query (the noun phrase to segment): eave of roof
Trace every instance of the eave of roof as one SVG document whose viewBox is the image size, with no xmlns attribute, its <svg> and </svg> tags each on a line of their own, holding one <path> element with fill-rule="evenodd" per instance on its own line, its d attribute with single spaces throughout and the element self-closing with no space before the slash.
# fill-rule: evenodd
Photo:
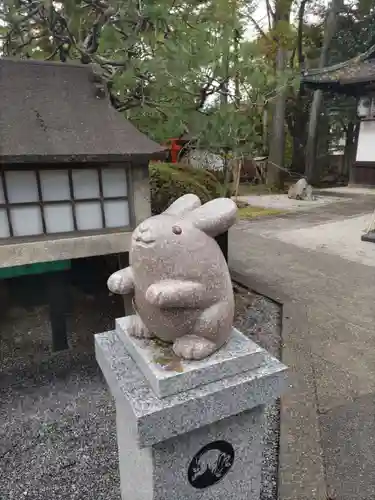
<svg viewBox="0 0 375 500">
<path fill-rule="evenodd" d="M 328 91 L 354 95 L 363 92 L 364 89 L 368 89 L 375 84 L 375 46 L 372 46 L 368 51 L 354 58 L 342 63 L 319 69 L 312 70 L 305 72 L 302 76 L 302 84 L 313 89 L 320 89 Z"/>
</svg>

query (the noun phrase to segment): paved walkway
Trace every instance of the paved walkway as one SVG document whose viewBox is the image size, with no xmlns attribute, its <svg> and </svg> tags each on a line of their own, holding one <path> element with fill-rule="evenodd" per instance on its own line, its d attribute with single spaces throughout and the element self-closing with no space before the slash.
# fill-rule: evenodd
<svg viewBox="0 0 375 500">
<path fill-rule="evenodd" d="M 375 245 L 362 243 L 366 258 L 359 252 L 340 253 L 340 245 L 330 243 L 326 249 L 303 241 L 314 231 L 323 242 L 325 233 L 332 236 L 332 223 L 340 222 L 345 226 L 348 220 L 366 221 L 375 207 L 372 195 L 319 207 L 304 213 L 300 212 L 272 219 L 249 222 L 241 221 L 230 232 L 230 268 L 247 274 L 253 280 L 267 285 L 298 305 L 298 318 L 294 318 L 294 328 L 289 329 L 288 338 L 284 338 L 285 360 L 292 367 L 292 390 L 286 401 L 289 406 L 290 428 L 285 443 L 280 443 L 290 456 L 290 471 L 284 463 L 284 482 L 281 486 L 282 500 L 327 500 L 375 500 L 375 261 L 370 260 Z M 315 424 L 308 409 L 316 404 L 318 429 L 313 429 Z M 326 482 L 326 488 L 317 482 L 319 473 Z M 354 229 L 353 223 L 348 232 L 348 242 Z M 357 224 L 356 229 L 359 241 L 361 230 Z"/>
</svg>

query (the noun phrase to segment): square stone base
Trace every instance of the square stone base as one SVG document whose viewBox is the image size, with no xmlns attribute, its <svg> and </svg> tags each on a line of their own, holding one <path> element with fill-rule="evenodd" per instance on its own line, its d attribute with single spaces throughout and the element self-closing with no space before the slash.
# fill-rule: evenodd
<svg viewBox="0 0 375 500">
<path fill-rule="evenodd" d="M 148 448 L 140 448 L 126 423 L 126 413 L 119 404 L 117 410 L 117 424 L 122 500 L 259 500 L 261 479 L 263 420 L 263 405 L 251 410 L 168 440 Z"/>
<path fill-rule="evenodd" d="M 166 344 L 157 339 L 140 339 L 129 335 L 129 323 L 132 317 L 128 316 L 116 320 L 116 332 L 118 336 L 124 343 L 126 349 L 150 384 L 157 396 L 161 398 L 179 393 L 257 368 L 264 362 L 267 356 L 267 352 L 236 329 L 232 328 L 232 333 L 227 343 L 220 349 L 205 359 L 198 361 L 181 360 L 173 353 L 172 344 Z"/>
</svg>

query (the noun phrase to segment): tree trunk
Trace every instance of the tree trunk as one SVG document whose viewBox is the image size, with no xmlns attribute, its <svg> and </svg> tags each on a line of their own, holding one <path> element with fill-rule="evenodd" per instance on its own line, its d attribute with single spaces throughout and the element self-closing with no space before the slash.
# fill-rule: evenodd
<svg viewBox="0 0 375 500">
<path fill-rule="evenodd" d="M 263 111 L 262 130 L 262 154 L 263 154 L 267 155 L 268 153 L 269 148 L 268 139 L 268 110 L 266 106 Z"/>
<path fill-rule="evenodd" d="M 241 100 L 240 85 L 240 80 L 239 57 L 239 52 L 240 34 L 238 29 L 236 28 L 234 31 L 234 53 L 233 58 L 234 56 L 235 74 L 235 105 L 238 110 L 240 107 Z"/>
<path fill-rule="evenodd" d="M 223 75 L 223 79 L 225 80 L 225 84 L 223 85 L 222 92 L 220 96 L 220 103 L 224 106 L 228 104 L 228 91 L 229 87 L 228 83 L 229 69 L 230 62 L 229 61 L 229 45 L 226 49 L 225 53 L 223 55 L 222 67 Z"/>
<path fill-rule="evenodd" d="M 279 92 L 275 99 L 272 120 L 272 129 L 270 139 L 268 163 L 267 164 L 267 185 L 270 187 L 283 188 L 283 173 L 282 169 L 284 160 L 285 140 L 285 124 L 286 94 L 284 89 Z M 285 69 L 286 55 L 286 51 L 281 45 L 278 49 L 276 63 L 276 69 L 277 73 L 281 73 Z"/>
<path fill-rule="evenodd" d="M 319 115 L 321 106 L 322 98 L 322 91 L 317 89 L 314 93 L 310 111 L 306 149 L 305 172 L 305 176 L 307 180 L 310 184 L 314 184 L 317 180 L 316 169 L 317 144 L 318 140 L 318 131 Z"/>
<path fill-rule="evenodd" d="M 286 95 L 286 88 L 282 88 L 276 97 L 273 105 L 271 130 L 269 146 L 269 154 L 267 166 L 267 177 L 266 182 L 269 187 L 283 188 L 284 174 L 283 169 L 284 163 L 285 141 Z M 274 37 L 272 38 L 277 45 L 277 51 L 275 65 L 275 71 L 278 76 L 285 71 L 287 60 L 287 48 L 283 34 L 283 27 L 285 23 L 290 23 L 290 16 L 292 4 L 292 0 L 275 0 L 274 14 L 272 11 Z M 267 11 L 271 11 L 270 4 L 271 3 L 267 2 Z"/>
<path fill-rule="evenodd" d="M 307 136 L 306 125 L 308 118 L 305 107 L 305 103 L 306 93 L 305 88 L 301 82 L 295 98 L 292 102 L 292 107 L 287 121 L 290 135 L 293 142 L 293 148 L 291 166 L 292 171 L 302 175 L 304 171 L 305 157 L 305 151 Z M 298 16 L 297 42 L 296 51 L 299 69 L 302 72 L 305 67 L 305 56 L 303 51 L 304 23 L 304 19 L 305 11 L 308 0 L 301 0 L 299 7 Z"/>
<path fill-rule="evenodd" d="M 222 65 L 223 79 L 225 82 L 222 88 L 222 92 L 220 96 L 220 104 L 224 107 L 228 105 L 229 75 L 230 63 L 230 49 L 229 42 L 225 49 L 222 60 Z M 222 196 L 226 197 L 229 196 L 230 180 L 231 173 L 230 168 L 228 155 L 229 149 L 227 144 L 221 144 L 224 151 L 223 164 L 223 187 Z M 225 29 L 223 34 L 225 35 Z"/>
<path fill-rule="evenodd" d="M 305 175 L 309 183 L 313 183 L 317 181 L 316 165 L 318 128 L 320 111 L 322 102 L 322 91 L 317 89 L 314 93 L 313 100 L 310 110 L 310 115 L 306 148 L 306 156 Z M 332 0 L 332 4 L 327 16 L 322 49 L 319 62 L 319 68 L 324 68 L 328 61 L 329 48 L 333 37 L 335 33 L 337 24 L 336 20 L 338 11 L 342 4 L 342 0 Z"/>
</svg>

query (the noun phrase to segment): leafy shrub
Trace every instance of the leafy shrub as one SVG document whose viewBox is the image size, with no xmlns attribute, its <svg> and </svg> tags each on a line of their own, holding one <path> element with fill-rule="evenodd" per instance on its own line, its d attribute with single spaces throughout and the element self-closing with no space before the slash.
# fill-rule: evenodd
<svg viewBox="0 0 375 500">
<path fill-rule="evenodd" d="M 197 195 L 200 199 L 202 204 L 221 195 L 221 186 L 214 174 L 204 169 L 193 168 L 187 165 L 164 163 L 151 163 L 149 168 L 151 197 L 151 207 L 153 215 L 161 213 L 174 201 L 184 194 L 192 193 Z"/>
</svg>

